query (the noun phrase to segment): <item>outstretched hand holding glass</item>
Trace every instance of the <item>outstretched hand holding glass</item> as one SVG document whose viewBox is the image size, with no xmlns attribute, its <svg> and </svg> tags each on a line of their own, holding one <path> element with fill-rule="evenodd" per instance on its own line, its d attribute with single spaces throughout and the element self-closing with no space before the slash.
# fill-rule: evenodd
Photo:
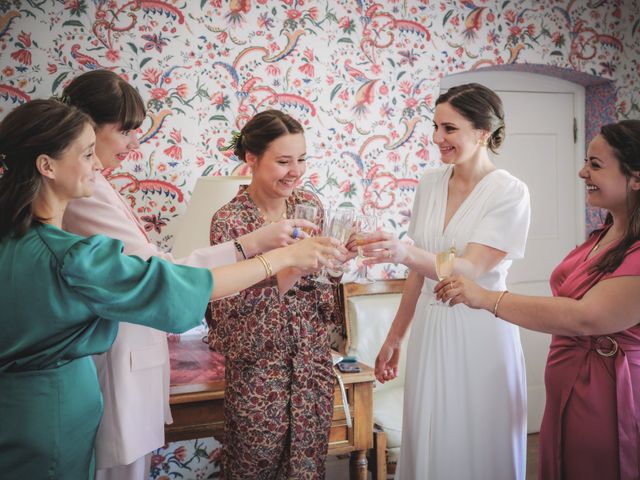
<svg viewBox="0 0 640 480">
<path fill-rule="evenodd" d="M 367 263 L 363 261 L 365 257 L 363 254 L 363 246 L 368 243 L 367 239 L 368 235 L 374 233 L 377 227 L 377 217 L 373 215 L 359 215 L 356 220 L 354 238 L 357 246 L 358 256 L 356 264 L 358 260 L 362 261 L 362 270 L 358 269 L 358 273 L 354 282 L 360 284 L 369 284 L 375 281 L 368 276 Z"/>
<path fill-rule="evenodd" d="M 323 235 L 337 240 L 341 245 L 345 245 L 350 237 L 353 226 L 355 214 L 353 208 L 347 208 L 340 207 L 333 209 L 326 209 L 324 222 Z M 334 262 L 331 266 L 322 270 L 320 274 L 314 279 L 320 283 L 331 284 L 332 282 L 327 275 L 327 271 L 333 278 L 342 275 L 343 271 L 341 266 Z"/>
</svg>

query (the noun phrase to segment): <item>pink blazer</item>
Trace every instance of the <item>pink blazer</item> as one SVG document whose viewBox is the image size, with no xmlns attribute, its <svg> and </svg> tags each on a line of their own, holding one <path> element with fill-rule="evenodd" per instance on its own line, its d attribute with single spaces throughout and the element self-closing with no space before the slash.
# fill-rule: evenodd
<svg viewBox="0 0 640 480">
<path fill-rule="evenodd" d="M 121 322 L 116 339 L 110 350 L 103 354 L 94 356 L 104 400 L 104 413 L 96 440 L 96 469 L 103 469 L 121 465 L 128 465 L 164 444 L 164 423 L 172 423 L 169 405 L 169 362 L 168 347 L 165 333 L 151 328 Z M 63 220 L 63 229 L 84 236 L 101 234 L 121 240 L 124 244 L 124 253 L 146 259 L 152 256 L 160 257 L 173 263 L 209 268 L 235 262 L 236 256 L 234 247 L 231 242 L 216 246 L 198 249 L 187 258 L 175 259 L 169 254 L 161 251 L 151 242 L 144 229 L 130 208 L 102 174 L 97 174 L 93 197 L 74 200 L 68 205 Z"/>
</svg>

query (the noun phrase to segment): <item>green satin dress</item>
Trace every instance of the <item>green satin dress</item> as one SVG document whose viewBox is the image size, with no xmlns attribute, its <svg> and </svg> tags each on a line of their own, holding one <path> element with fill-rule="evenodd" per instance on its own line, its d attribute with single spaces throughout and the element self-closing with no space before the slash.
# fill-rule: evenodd
<svg viewBox="0 0 640 480">
<path fill-rule="evenodd" d="M 0 478 L 7 480 L 76 479 L 93 480 L 93 444 L 102 413 L 102 399 L 91 355 L 105 352 L 115 339 L 119 320 L 173 332 L 181 332 L 198 325 L 203 317 L 213 286 L 212 274 L 207 270 L 175 265 L 153 257 L 149 261 L 122 255 L 122 242 L 101 236 L 85 238 L 70 234 L 50 225 L 37 225 L 21 238 L 6 237 L 0 240 L 0 429 Z"/>
</svg>

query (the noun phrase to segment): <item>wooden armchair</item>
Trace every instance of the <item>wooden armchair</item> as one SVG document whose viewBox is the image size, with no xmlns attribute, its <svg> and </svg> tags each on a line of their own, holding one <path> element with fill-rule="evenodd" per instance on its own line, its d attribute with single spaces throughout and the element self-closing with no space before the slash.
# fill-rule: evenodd
<svg viewBox="0 0 640 480">
<path fill-rule="evenodd" d="M 374 367 L 376 357 L 389 329 L 398 308 L 405 279 L 379 280 L 372 284 L 364 285 L 349 283 L 341 285 L 341 298 L 345 317 L 343 353 L 354 356 L 363 363 Z M 406 348 L 403 348 L 399 367 L 399 377 L 384 384 L 376 383 L 373 398 L 373 417 L 376 428 L 374 435 L 374 448 L 369 463 L 372 470 L 374 480 L 386 480 L 387 472 L 394 473 L 400 447 L 401 437 L 404 376 L 406 360 Z"/>
</svg>

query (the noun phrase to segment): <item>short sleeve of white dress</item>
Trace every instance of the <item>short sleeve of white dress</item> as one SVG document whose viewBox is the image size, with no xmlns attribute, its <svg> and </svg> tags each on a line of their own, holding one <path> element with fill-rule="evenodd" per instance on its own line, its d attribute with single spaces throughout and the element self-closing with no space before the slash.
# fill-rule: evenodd
<svg viewBox="0 0 640 480">
<path fill-rule="evenodd" d="M 492 179 L 495 183 L 492 187 L 492 192 L 484 210 L 484 214 L 472 232 L 469 242 L 485 245 L 506 252 L 506 260 L 512 260 L 522 258 L 524 254 L 530 222 L 530 200 L 528 188 L 524 183 L 502 169 L 493 175 Z"/>
</svg>

